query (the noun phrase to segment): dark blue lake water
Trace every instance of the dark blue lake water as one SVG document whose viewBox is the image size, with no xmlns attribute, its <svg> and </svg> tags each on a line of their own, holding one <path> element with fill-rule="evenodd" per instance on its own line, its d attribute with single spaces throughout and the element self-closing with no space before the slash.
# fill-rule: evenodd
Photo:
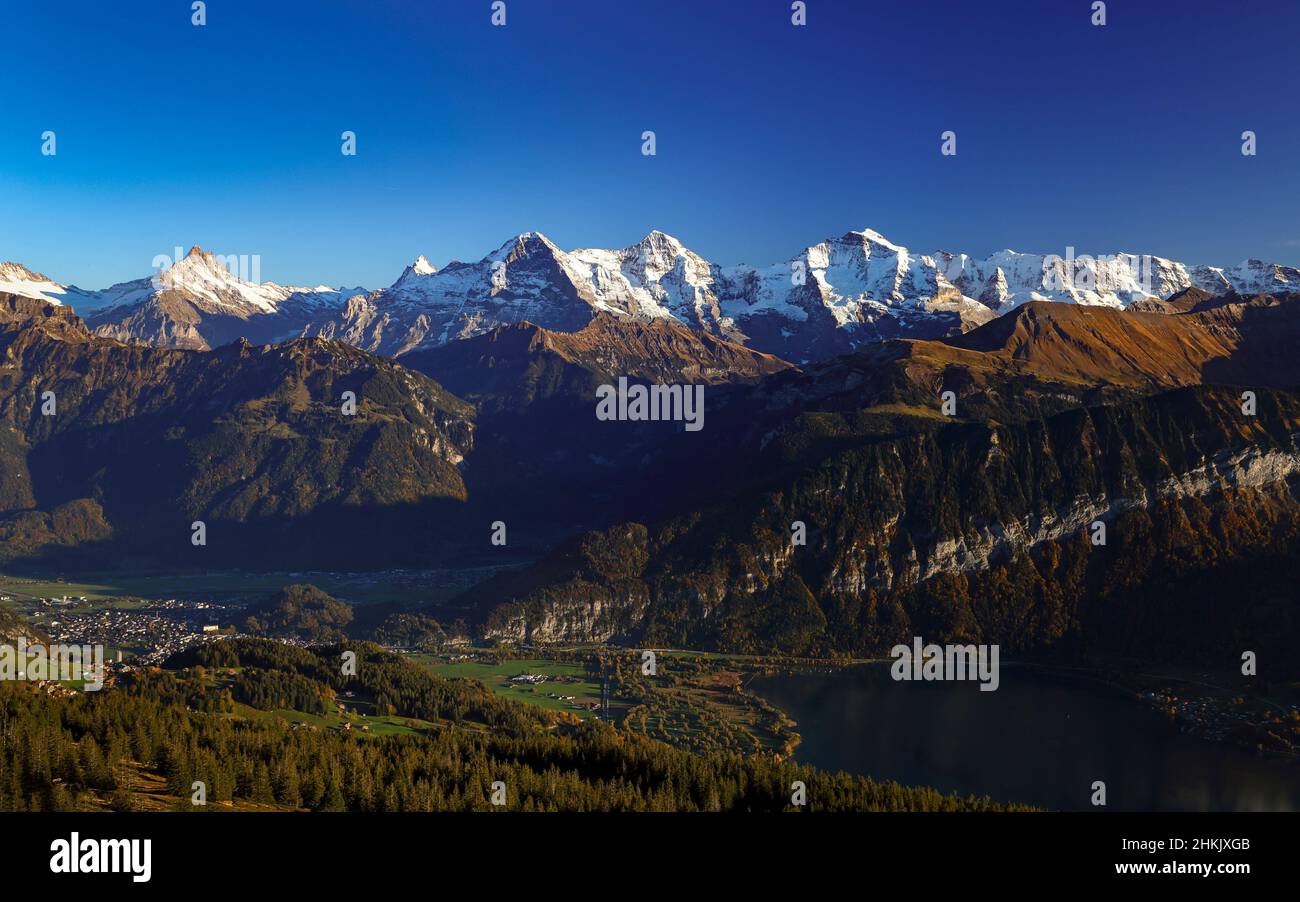
<svg viewBox="0 0 1300 902">
<path fill-rule="evenodd" d="M 796 719 L 803 740 L 794 757 L 829 771 L 841 770 L 885 780 L 1060 809 L 1091 809 L 1092 782 L 1105 781 L 1109 810 L 1300 810 L 1300 765 L 1260 755 L 1248 749 L 1181 734 L 1169 718 L 1121 694 L 1085 684 L 1058 680 L 1023 668 L 1003 665 L 998 691 L 980 692 L 976 683 L 893 681 L 886 665 L 865 665 L 830 673 L 812 673 L 754 679 L 751 688 Z"/>
</svg>

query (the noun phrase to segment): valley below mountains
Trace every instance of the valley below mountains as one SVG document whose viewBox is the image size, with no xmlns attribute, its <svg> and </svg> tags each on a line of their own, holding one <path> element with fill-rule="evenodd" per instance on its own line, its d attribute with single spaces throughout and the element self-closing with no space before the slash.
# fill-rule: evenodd
<svg viewBox="0 0 1300 902">
<path fill-rule="evenodd" d="M 344 298 L 332 289 L 250 288 L 196 248 L 168 287 L 74 313 L 81 291 L 45 279 L 18 293 L 12 271 L 0 296 L 0 562 L 9 573 L 493 567 L 497 574 L 454 600 L 407 611 L 443 634 L 526 643 L 611 643 L 811 656 L 872 656 L 917 634 L 938 642 L 997 642 L 1010 654 L 1068 659 L 1184 658 L 1194 652 L 1227 662 L 1244 647 L 1294 660 L 1300 622 L 1289 588 L 1300 575 L 1300 297 L 1286 268 L 1244 265 L 1232 271 L 1165 265 L 1155 295 L 1133 289 L 1104 267 L 1093 295 L 1044 296 L 1043 260 L 916 257 L 874 233 L 855 233 L 804 252 L 820 294 L 774 293 L 775 277 L 714 267 L 659 232 L 629 250 L 561 252 L 532 232 L 475 265 L 414 263 L 392 289 Z M 693 434 L 679 422 L 600 421 L 593 413 L 597 388 L 618 382 L 704 385 L 705 429 Z M 839 294 L 852 272 L 858 301 Z M 766 329 L 780 317 L 786 337 Z"/>
</svg>

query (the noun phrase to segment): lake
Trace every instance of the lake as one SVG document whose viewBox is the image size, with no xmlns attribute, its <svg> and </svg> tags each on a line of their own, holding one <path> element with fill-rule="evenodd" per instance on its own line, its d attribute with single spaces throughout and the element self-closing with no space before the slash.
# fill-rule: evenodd
<svg viewBox="0 0 1300 902">
<path fill-rule="evenodd" d="M 803 739 L 794 758 L 830 771 L 841 770 L 875 778 L 1057 809 L 1091 810 L 1092 783 L 1105 781 L 1109 810 L 1204 811 L 1300 810 L 1300 765 L 1180 733 L 1170 718 L 1122 694 L 1089 684 L 1058 679 L 1025 668 L 1003 664 L 998 691 L 982 692 L 973 682 L 894 682 L 887 664 L 870 664 L 829 672 L 755 678 L 750 687 L 795 719 Z"/>
</svg>

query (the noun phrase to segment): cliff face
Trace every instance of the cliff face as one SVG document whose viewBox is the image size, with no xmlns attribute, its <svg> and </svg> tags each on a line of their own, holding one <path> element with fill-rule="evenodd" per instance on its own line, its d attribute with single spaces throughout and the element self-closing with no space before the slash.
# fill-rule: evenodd
<svg viewBox="0 0 1300 902">
<path fill-rule="evenodd" d="M 956 424 L 931 433 L 871 442 L 828 457 L 780 486 L 647 530 L 632 524 L 585 537 L 589 546 L 622 548 L 620 560 L 645 562 L 608 571 L 591 554 L 569 550 L 492 588 L 511 603 L 484 606 L 484 635 L 538 641 L 601 641 L 617 639 L 744 648 L 781 644 L 809 624 L 842 622 L 847 609 L 856 612 L 840 632 L 801 638 L 806 646 L 870 652 L 886 621 L 924 619 L 925 598 L 938 585 L 961 579 L 964 593 L 994 572 L 1073 554 L 1091 588 L 1052 576 L 1061 587 L 1055 621 L 1028 642 L 1054 642 L 1081 627 L 1078 618 L 1118 547 L 1130 562 L 1147 566 L 1168 556 L 1200 559 L 1240 540 L 1241 519 L 1275 524 L 1258 553 L 1277 552 L 1272 541 L 1288 541 L 1300 522 L 1300 398 L 1261 393 L 1258 416 L 1243 416 L 1237 391 L 1197 387 L 1110 407 L 1087 408 L 1011 425 Z M 997 633 L 999 619 L 970 597 L 960 606 L 968 630 Z M 1092 546 L 1089 527 L 1095 520 L 1107 525 L 1107 546 Z M 1043 599 L 1023 600 L 1022 617 L 1044 617 Z M 806 545 L 792 542 L 792 523 L 806 526 Z M 1154 530 L 1160 541 L 1145 549 L 1136 535 Z M 1188 517 L 1216 526 L 1190 527 Z"/>
<path fill-rule="evenodd" d="M 611 641 L 638 632 L 650 603 L 650 588 L 642 578 L 649 559 L 648 530 L 642 524 L 626 524 L 586 535 L 570 543 L 538 567 L 553 581 L 520 601 L 503 603 L 493 609 L 484 633 L 490 637 L 532 642 Z M 499 584 L 509 586 L 513 577 L 509 576 L 489 583 L 493 592 Z"/>
</svg>

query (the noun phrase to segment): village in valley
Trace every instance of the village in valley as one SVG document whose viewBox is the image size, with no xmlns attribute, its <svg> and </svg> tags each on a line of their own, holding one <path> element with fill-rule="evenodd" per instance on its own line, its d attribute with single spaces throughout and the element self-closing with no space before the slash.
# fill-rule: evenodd
<svg viewBox="0 0 1300 902">
<path fill-rule="evenodd" d="M 200 642 L 213 640 L 222 634 L 221 622 L 229 620 L 233 613 L 228 606 L 214 602 L 167 599 L 120 606 L 92 604 L 86 596 L 60 596 L 35 599 L 36 608 L 28 614 L 29 624 L 54 642 L 101 645 L 116 652 L 115 658 L 120 661 L 124 656 L 141 665 L 159 664 L 171 655 Z"/>
</svg>

